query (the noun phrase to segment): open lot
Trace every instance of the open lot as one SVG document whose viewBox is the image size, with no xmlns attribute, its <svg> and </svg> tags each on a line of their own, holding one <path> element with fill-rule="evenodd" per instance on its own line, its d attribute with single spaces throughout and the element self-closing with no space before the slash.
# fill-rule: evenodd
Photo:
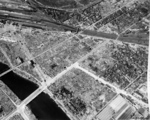
<svg viewBox="0 0 150 120">
<path fill-rule="evenodd" d="M 82 120 L 91 116 L 93 116 L 107 104 L 116 94 L 115 92 L 103 84 L 93 78 L 87 74 L 80 70 L 74 68 L 61 77 L 60 79 L 56 80 L 56 82 L 51 85 L 50 85 L 48 89 L 53 93 L 54 98 L 58 99 L 67 109 L 69 112 L 78 118 Z"/>
<path fill-rule="evenodd" d="M 12 103 L 12 102 L 0 88 L 0 119 L 4 118 L 5 117 L 10 114 L 10 113 L 16 109 L 15 105 Z"/>
<path fill-rule="evenodd" d="M 99 46 L 99 49 L 89 56 L 84 60 L 81 62 L 81 66 L 85 67 L 87 69 L 98 76 L 103 78 L 107 81 L 122 89 L 123 89 L 133 81 L 147 69 L 148 59 L 148 53 L 147 48 L 138 46 L 139 45 L 134 45 L 118 42 L 109 41 L 109 42 L 102 46 Z"/>
</svg>

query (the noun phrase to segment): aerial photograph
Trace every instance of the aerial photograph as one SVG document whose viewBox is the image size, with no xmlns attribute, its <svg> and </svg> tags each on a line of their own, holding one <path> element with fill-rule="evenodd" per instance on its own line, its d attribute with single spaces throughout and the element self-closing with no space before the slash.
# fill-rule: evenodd
<svg viewBox="0 0 150 120">
<path fill-rule="evenodd" d="M 150 0 L 0 0 L 0 120 L 150 120 L 150 104 L 149 81 L 150 73 L 148 69 L 150 70 L 148 61 L 149 56 L 150 22 Z"/>
</svg>

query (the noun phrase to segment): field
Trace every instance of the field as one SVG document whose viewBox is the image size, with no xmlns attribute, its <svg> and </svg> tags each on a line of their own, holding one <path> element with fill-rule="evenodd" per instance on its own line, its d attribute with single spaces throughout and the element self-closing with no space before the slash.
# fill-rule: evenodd
<svg viewBox="0 0 150 120">
<path fill-rule="evenodd" d="M 85 67 L 87 69 L 98 76 L 103 78 L 107 81 L 122 89 L 126 88 L 130 83 L 131 82 L 138 78 L 138 76 L 142 74 L 147 68 L 148 60 L 148 53 L 147 48 L 134 45 L 117 42 L 110 41 L 104 45 L 99 47 L 100 48 L 96 51 L 86 59 L 81 62 L 81 66 Z"/>
<path fill-rule="evenodd" d="M 0 109 L 0 119 L 2 119 L 8 115 L 17 108 L 15 106 L 11 101 L 1 89 L 0 90 L 0 106 L 1 104 Z"/>
<path fill-rule="evenodd" d="M 112 89 L 108 87 L 101 83 L 82 71 L 78 69 L 72 69 L 64 75 L 49 87 L 48 89 L 53 93 L 54 97 L 55 98 L 56 98 L 61 102 L 63 103 L 70 113 L 71 113 L 77 117 L 82 120 L 83 119 L 89 116 L 93 116 L 94 115 L 106 105 L 116 94 Z M 87 113 L 88 111 L 88 115 Z"/>
</svg>

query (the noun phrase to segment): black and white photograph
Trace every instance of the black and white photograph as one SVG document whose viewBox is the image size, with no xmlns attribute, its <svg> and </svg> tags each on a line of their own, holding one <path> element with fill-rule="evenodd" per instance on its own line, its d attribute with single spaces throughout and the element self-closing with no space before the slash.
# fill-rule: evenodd
<svg viewBox="0 0 150 120">
<path fill-rule="evenodd" d="M 0 0 L 0 120 L 150 120 L 150 55 L 149 51 L 150 29 L 150 0 Z"/>
</svg>

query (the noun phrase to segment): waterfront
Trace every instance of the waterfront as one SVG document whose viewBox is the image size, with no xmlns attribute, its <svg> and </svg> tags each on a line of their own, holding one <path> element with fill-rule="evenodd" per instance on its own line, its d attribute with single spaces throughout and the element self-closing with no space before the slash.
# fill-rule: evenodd
<svg viewBox="0 0 150 120">
<path fill-rule="evenodd" d="M 6 74 L 0 77 L 0 80 L 9 87 L 20 100 L 23 100 L 27 97 L 38 88 L 38 87 L 39 86 L 34 83 L 18 75 L 12 71 L 11 71 Z M 1 67 L 2 65 L 2 68 L 6 69 L 7 67 L 10 68 L 6 65 L 1 63 L 0 66 Z"/>
<path fill-rule="evenodd" d="M 62 109 L 59 107 L 58 106 L 54 101 L 49 95 L 42 92 L 40 95 L 39 95 L 28 104 L 28 106 L 31 110 L 34 115 L 35 115 L 38 120 L 70 120 L 68 116 L 64 113 Z"/>
</svg>

